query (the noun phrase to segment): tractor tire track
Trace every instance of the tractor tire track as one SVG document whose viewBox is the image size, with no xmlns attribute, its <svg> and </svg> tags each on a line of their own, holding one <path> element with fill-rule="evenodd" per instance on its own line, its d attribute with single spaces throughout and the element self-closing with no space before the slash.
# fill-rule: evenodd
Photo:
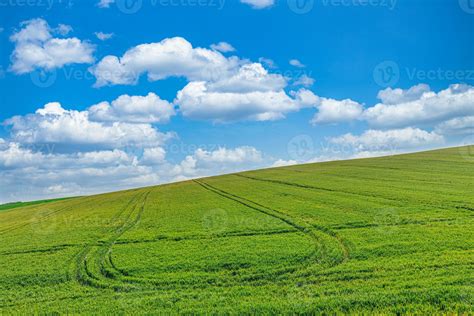
<svg viewBox="0 0 474 316">
<path fill-rule="evenodd" d="M 317 190 L 319 191 L 335 193 L 351 195 L 359 197 L 363 197 L 365 199 L 369 198 L 373 198 L 379 200 L 385 200 L 393 202 L 397 202 L 394 204 L 399 205 L 401 201 L 393 198 L 385 197 L 375 195 L 365 194 L 348 191 L 332 189 L 310 185 L 302 184 L 280 180 L 271 179 L 254 177 L 246 175 L 240 174 L 231 174 L 234 176 L 257 181 L 265 182 L 294 187 L 312 190 Z"/>
<path fill-rule="evenodd" d="M 337 242 L 343 253 L 343 258 L 335 261 L 335 265 L 339 264 L 345 261 L 349 258 L 349 250 L 341 238 L 335 233 L 324 227 L 307 224 L 306 222 L 300 223 L 295 222 L 294 218 L 285 213 L 240 196 L 231 193 L 217 188 L 199 180 L 193 180 L 204 188 L 219 195 L 243 205 L 247 207 L 278 219 L 295 228 L 310 237 L 315 243 L 315 245 L 321 245 L 324 254 L 325 250 L 325 246 L 313 231 L 313 229 L 332 238 L 336 239 Z M 314 254 L 315 256 L 317 252 L 316 248 Z"/>
<path fill-rule="evenodd" d="M 103 267 L 103 262 L 111 248 L 117 239 L 127 231 L 136 225 L 140 221 L 148 195 L 150 191 L 141 194 L 139 193 L 130 199 L 130 201 L 114 215 L 113 219 L 118 219 L 127 209 L 131 209 L 124 220 L 123 224 L 113 230 L 111 235 L 106 242 L 98 241 L 85 246 L 76 256 L 73 260 L 73 270 L 70 278 L 74 279 L 83 285 L 98 288 L 112 288 L 116 290 L 127 290 L 128 286 L 115 282 L 109 282 L 111 281 Z M 137 213 L 136 217 L 130 221 L 134 213 Z M 141 207 L 139 205 L 141 201 Z M 96 246 L 98 244 L 101 246 Z"/>
<path fill-rule="evenodd" d="M 49 218 L 58 214 L 69 210 L 73 208 L 75 208 L 84 204 L 90 203 L 92 201 L 89 199 L 86 200 L 73 205 L 69 205 L 52 211 L 48 213 L 36 220 L 35 225 L 36 224 L 40 223 Z M 22 223 L 5 229 L 0 231 L 0 235 L 3 235 L 12 231 L 31 225 L 33 225 L 31 218 L 25 223 Z M 94 200 L 98 198 L 96 196 L 96 198 Z"/>
</svg>

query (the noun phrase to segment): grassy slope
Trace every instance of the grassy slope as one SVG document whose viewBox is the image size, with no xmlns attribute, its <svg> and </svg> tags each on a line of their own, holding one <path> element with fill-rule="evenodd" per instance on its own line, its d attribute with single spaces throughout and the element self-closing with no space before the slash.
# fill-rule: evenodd
<svg viewBox="0 0 474 316">
<path fill-rule="evenodd" d="M 62 198 L 58 199 L 54 199 L 42 200 L 27 202 L 15 202 L 3 204 L 0 205 L 0 212 L 3 211 L 21 207 L 24 207 L 34 205 L 48 203 L 62 200 L 71 199 L 69 198 Z"/>
<path fill-rule="evenodd" d="M 230 312 L 263 313 L 337 312 L 422 313 L 445 312 L 474 313 L 472 305 L 474 274 L 474 159 L 465 147 L 391 157 L 304 165 L 256 171 L 161 186 L 27 206 L 0 212 L 0 313 L 51 312 L 87 313 L 146 312 Z"/>
</svg>

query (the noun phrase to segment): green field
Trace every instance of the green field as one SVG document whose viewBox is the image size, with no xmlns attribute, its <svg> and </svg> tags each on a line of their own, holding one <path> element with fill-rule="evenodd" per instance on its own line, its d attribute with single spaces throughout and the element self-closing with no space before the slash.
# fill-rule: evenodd
<svg viewBox="0 0 474 316">
<path fill-rule="evenodd" d="M 9 210 L 15 208 L 41 204 L 53 202 L 63 200 L 70 199 L 68 198 L 63 198 L 61 199 L 56 199 L 42 200 L 27 202 L 14 202 L 0 205 L 0 212 L 2 211 Z"/>
<path fill-rule="evenodd" d="M 137 313 L 236 313 L 257 314 L 286 313 L 364 313 L 473 314 L 474 245 L 474 149 L 465 147 L 389 157 L 311 164 L 255 171 L 100 195 L 18 207 L 0 212 L 0 314 L 35 313 L 93 313 L 106 314 Z"/>
</svg>

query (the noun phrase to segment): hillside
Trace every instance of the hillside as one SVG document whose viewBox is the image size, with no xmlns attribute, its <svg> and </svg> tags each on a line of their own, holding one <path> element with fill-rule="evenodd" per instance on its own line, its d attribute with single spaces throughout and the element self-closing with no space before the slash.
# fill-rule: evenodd
<svg viewBox="0 0 474 316">
<path fill-rule="evenodd" d="M 122 312 L 239 313 L 369 312 L 388 313 L 426 313 L 442 312 L 473 313 L 474 250 L 474 163 L 473 148 L 463 147 L 389 157 L 311 164 L 254 171 L 94 196 L 48 202 L 3 210 L 0 216 L 0 313 L 118 313 Z"/>
</svg>

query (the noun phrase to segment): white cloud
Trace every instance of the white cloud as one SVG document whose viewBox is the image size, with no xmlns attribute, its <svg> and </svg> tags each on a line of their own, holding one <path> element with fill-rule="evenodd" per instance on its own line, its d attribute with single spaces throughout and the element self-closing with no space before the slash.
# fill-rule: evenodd
<svg viewBox="0 0 474 316">
<path fill-rule="evenodd" d="M 212 44 L 211 47 L 214 50 L 219 51 L 224 53 L 231 52 L 235 51 L 235 48 L 230 44 L 226 42 L 220 42 L 216 44 Z"/>
<path fill-rule="evenodd" d="M 63 24 L 59 24 L 55 31 L 59 33 L 60 35 L 65 36 L 69 33 L 73 31 L 73 28 L 71 26 Z"/>
<path fill-rule="evenodd" d="M 445 146 L 446 142 L 444 137 L 433 131 L 431 132 L 416 128 L 409 127 L 404 129 L 382 130 L 365 130 L 361 135 L 356 135 L 349 133 L 336 137 L 329 137 L 326 142 L 321 142 L 321 147 L 313 150 L 318 155 L 305 161 L 298 161 L 301 163 L 309 163 L 353 159 L 386 156 L 405 153 L 409 152 L 433 149 Z"/>
<path fill-rule="evenodd" d="M 48 194 L 52 194 L 56 195 L 58 194 L 70 192 L 68 188 L 63 186 L 64 185 L 52 185 L 45 189 L 45 193 Z"/>
<path fill-rule="evenodd" d="M 305 87 L 309 87 L 313 85 L 315 81 L 316 80 L 306 75 L 302 75 L 293 82 L 293 85 L 300 85 Z"/>
<path fill-rule="evenodd" d="M 209 165 L 222 163 L 226 163 L 239 164 L 247 162 L 262 162 L 262 153 L 253 147 L 245 146 L 243 147 L 239 147 L 234 149 L 220 148 L 214 151 L 207 151 L 200 149 L 197 150 L 194 155 L 196 159 L 204 165 L 210 164 Z"/>
<path fill-rule="evenodd" d="M 317 107 L 319 111 L 312 120 L 313 123 L 325 123 L 348 122 L 356 120 L 365 121 L 373 128 L 382 129 L 397 129 L 406 127 L 417 128 L 435 128 L 437 133 L 444 135 L 456 135 L 467 134 L 473 130 L 469 125 L 474 114 L 474 87 L 466 84 L 454 84 L 445 89 L 434 93 L 426 84 L 419 84 L 405 90 L 388 88 L 379 92 L 378 97 L 382 102 L 364 110 L 362 105 L 350 100 L 337 101 L 321 98 L 321 103 Z"/>
<path fill-rule="evenodd" d="M 97 5 L 100 8 L 109 8 L 110 6 L 110 4 L 115 3 L 115 0 L 100 0 Z"/>
<path fill-rule="evenodd" d="M 52 30 L 45 20 L 41 19 L 34 19 L 20 23 L 22 29 L 12 35 L 10 39 L 15 45 L 11 58 L 12 62 L 11 66 L 11 70 L 18 74 L 28 73 L 38 68 L 50 70 L 61 67 L 68 64 L 79 63 L 91 63 L 95 60 L 92 55 L 94 51 L 94 46 L 89 43 L 74 37 L 70 38 L 54 38 L 52 33 L 56 30 Z M 69 26 L 60 25 L 56 31 L 58 33 L 67 33 L 71 30 Z"/>
<path fill-rule="evenodd" d="M 405 91 L 395 90 L 386 90 L 379 94 L 383 101 L 388 101 L 389 104 L 380 103 L 366 110 L 363 115 L 370 125 L 383 128 L 413 126 L 440 122 L 457 117 L 468 116 L 474 115 L 474 87 L 468 85 L 456 84 L 436 93 L 428 90 L 426 86 L 417 86 Z"/>
<path fill-rule="evenodd" d="M 467 116 L 465 117 L 460 117 L 456 118 L 443 122 L 439 124 L 435 127 L 435 131 L 439 134 L 446 135 L 474 135 L 474 116 Z"/>
<path fill-rule="evenodd" d="M 227 122 L 243 120 L 254 120 L 258 121 L 273 120 L 284 118 L 287 113 L 297 111 L 302 108 L 315 105 L 316 96 L 308 91 L 303 89 L 297 92 L 293 92 L 288 95 L 286 89 L 290 79 L 278 74 L 272 74 L 260 63 L 252 63 L 247 60 L 242 60 L 235 56 L 227 58 L 218 51 L 229 47 L 223 42 L 213 46 L 213 50 L 202 48 L 195 48 L 183 38 L 177 37 L 162 40 L 161 42 L 139 45 L 130 49 L 121 57 L 107 56 L 89 70 L 97 77 L 96 87 L 111 84 L 136 84 L 141 74 L 147 74 L 149 80 L 153 81 L 173 77 L 185 77 L 189 82 L 177 95 L 175 102 L 185 116 L 196 119 L 209 120 L 216 122 Z M 304 75 L 296 82 L 300 85 L 310 85 L 314 80 Z M 97 109 L 102 111 L 102 107 L 108 111 L 108 106 L 101 104 Z"/>
<path fill-rule="evenodd" d="M 181 180 L 201 176 L 205 176 L 246 170 L 258 167 L 261 167 L 264 162 L 262 153 L 253 147 L 247 146 L 243 146 L 232 149 L 222 148 L 213 151 L 209 151 L 202 149 L 197 149 L 194 154 L 188 156 L 179 164 L 172 169 L 170 175 L 174 175 L 174 178 Z"/>
<path fill-rule="evenodd" d="M 96 151 L 81 153 L 81 152 L 77 154 L 77 158 L 74 162 L 80 166 L 85 166 L 89 165 L 94 166 L 99 166 L 116 165 L 120 164 L 129 163 L 136 164 L 135 157 L 131 157 L 130 155 L 125 152 L 121 150 L 113 149 L 115 150 L 101 151 Z"/>
<path fill-rule="evenodd" d="M 341 100 L 341 101 L 332 99 L 322 98 L 320 102 L 317 106 L 318 112 L 314 117 L 310 123 L 317 124 L 322 124 L 335 123 L 354 120 L 359 118 L 363 112 L 363 106 L 356 102 L 349 99 Z"/>
<path fill-rule="evenodd" d="M 288 160 L 278 159 L 273 163 L 271 167 L 282 167 L 287 166 L 296 165 L 298 162 L 294 160 Z"/>
<path fill-rule="evenodd" d="M 119 150 L 107 150 L 66 154 L 33 152 L 33 149 L 23 148 L 20 144 L 7 142 L 0 145 L 0 184 L 3 189 L 0 202 L 49 198 L 55 197 L 98 193 L 180 180 L 210 175 L 246 170 L 261 167 L 266 163 L 260 151 L 252 147 L 246 146 L 234 148 L 222 148 L 212 151 L 197 149 L 193 154 L 186 157 L 176 165 L 166 161 L 166 152 L 162 147 L 145 148 L 142 157 Z"/>
<path fill-rule="evenodd" d="M 291 59 L 289 62 L 289 64 L 295 67 L 302 68 L 307 67 L 298 60 L 296 59 Z"/>
<path fill-rule="evenodd" d="M 406 90 L 398 88 L 397 89 L 387 88 L 378 92 L 378 97 L 382 102 L 383 104 L 390 105 L 404 103 L 417 100 L 421 98 L 423 94 L 430 91 L 430 87 L 425 84 L 420 84 L 412 87 Z"/>
<path fill-rule="evenodd" d="M 43 159 L 43 154 L 39 153 L 35 153 L 30 150 L 23 150 L 18 143 L 7 143 L 9 144 L 2 143 L 0 147 L 0 166 L 9 168 L 14 167 L 29 165 L 33 163 L 37 163 Z"/>
<path fill-rule="evenodd" d="M 272 59 L 261 57 L 258 59 L 259 63 L 260 63 L 271 69 L 277 68 L 277 66 L 275 62 Z"/>
<path fill-rule="evenodd" d="M 104 41 L 109 39 L 113 37 L 114 35 L 114 33 L 94 32 L 96 33 L 94 33 L 99 40 Z"/>
<path fill-rule="evenodd" d="M 86 152 L 62 153 L 33 151 L 34 146 L 24 146 L 14 142 L 6 142 L 0 145 L 0 184 L 2 191 L 1 202 L 20 200 L 28 200 L 97 193 L 147 185 L 157 184 L 160 180 L 159 170 L 145 165 L 140 165 L 137 157 L 118 149 Z"/>
<path fill-rule="evenodd" d="M 309 94 L 313 94 L 305 90 L 301 90 L 296 93 L 294 98 L 287 95 L 283 90 L 275 91 L 258 91 L 235 93 L 237 92 L 222 92 L 210 91 L 206 82 L 191 82 L 179 92 L 175 102 L 180 105 L 180 110 L 184 116 L 196 119 L 207 120 L 211 120 L 217 122 L 228 122 L 242 120 L 250 120 L 259 121 L 274 120 L 284 118 L 286 113 L 297 111 L 302 108 L 312 106 L 314 101 Z"/>
<path fill-rule="evenodd" d="M 306 107 L 314 106 L 319 99 L 311 91 L 304 89 L 293 91 L 288 95 L 284 89 L 287 85 L 287 79 L 278 74 L 271 74 L 259 63 L 249 63 L 241 66 L 233 75 L 214 81 L 195 81 L 191 82 L 178 92 L 175 104 L 179 105 L 181 113 L 187 117 L 203 120 L 211 120 L 215 122 L 230 122 L 242 120 L 257 121 L 275 120 L 284 118 L 287 113 L 294 112 Z"/>
<path fill-rule="evenodd" d="M 110 55 L 105 57 L 96 65 L 90 69 L 97 79 L 96 86 L 101 86 L 115 84 L 135 84 L 140 76 L 146 72 L 150 81 L 161 80 L 170 77 L 184 77 L 190 80 L 211 80 L 227 76 L 238 68 L 240 61 L 235 57 L 226 58 L 218 51 L 202 48 L 193 48 L 191 44 L 183 38 L 179 37 L 163 39 L 161 42 L 139 45 L 130 49 L 121 57 L 114 56 Z"/>
<path fill-rule="evenodd" d="M 257 9 L 261 9 L 269 7 L 274 5 L 275 1 L 276 0 L 240 0 L 241 3 L 247 4 L 251 6 L 252 8 Z"/>
<path fill-rule="evenodd" d="M 145 148 L 144 150 L 143 157 L 141 162 L 145 163 L 146 164 L 152 164 L 152 165 L 156 164 L 160 164 L 165 162 L 166 155 L 166 151 L 163 148 L 159 147 L 156 147 L 152 148 Z"/>
<path fill-rule="evenodd" d="M 440 135 L 434 132 L 430 132 L 415 128 L 407 127 L 409 128 L 382 131 L 380 130 L 368 130 L 360 135 L 347 134 L 337 137 L 331 138 L 330 143 L 340 145 L 350 149 L 349 151 L 355 153 L 380 152 L 392 152 L 416 148 L 418 149 L 428 146 L 439 145 L 444 142 L 444 138 Z"/>
<path fill-rule="evenodd" d="M 235 74 L 229 77 L 218 80 L 207 84 L 209 91 L 216 92 L 232 92 L 241 93 L 259 91 L 263 92 L 266 91 L 278 91 L 283 89 L 287 84 L 286 78 L 278 74 L 271 74 L 259 63 L 252 63 L 241 66 Z"/>
<path fill-rule="evenodd" d="M 100 121 L 117 121 L 135 123 L 167 123 L 175 113 L 173 105 L 165 100 L 160 99 L 160 97 L 153 93 L 150 93 L 145 96 L 136 96 L 122 95 L 110 103 L 105 101 L 90 107 L 89 110 L 91 120 Z"/>
<path fill-rule="evenodd" d="M 6 121 L 5 124 L 11 127 L 12 136 L 15 141 L 23 143 L 45 143 L 68 144 L 94 145 L 109 148 L 118 148 L 126 146 L 136 146 L 147 147 L 156 146 L 161 144 L 173 135 L 165 134 L 159 132 L 149 124 L 135 124 L 120 122 L 110 122 L 112 123 L 91 121 L 87 111 L 64 110 L 59 103 L 50 103 L 35 113 L 24 116 L 16 116 Z"/>
</svg>

